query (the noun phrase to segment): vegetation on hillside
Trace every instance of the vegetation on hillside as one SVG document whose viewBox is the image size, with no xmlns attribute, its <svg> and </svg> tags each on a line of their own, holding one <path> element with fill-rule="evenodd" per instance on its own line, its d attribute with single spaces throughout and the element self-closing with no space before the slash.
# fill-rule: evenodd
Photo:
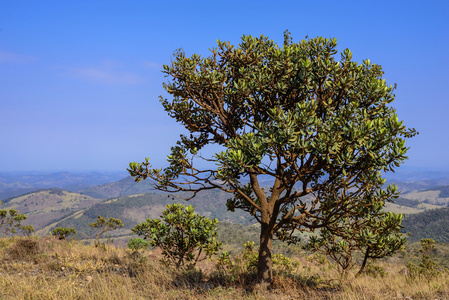
<svg viewBox="0 0 449 300">
<path fill-rule="evenodd" d="M 446 186 L 439 186 L 429 189 L 430 190 L 438 190 L 440 191 L 439 198 L 449 198 L 449 185 L 444 185 Z"/>
<path fill-rule="evenodd" d="M 254 264 L 257 253 L 255 247 L 248 244 L 243 251 L 222 259 L 216 257 L 199 263 L 195 269 L 183 270 L 168 267 L 160 262 L 161 256 L 154 250 L 143 248 L 138 252 L 109 245 L 103 249 L 92 245 L 84 245 L 76 241 L 68 242 L 51 237 L 39 238 L 15 238 L 0 239 L 0 299 L 7 299 L 185 299 L 395 299 L 449 299 L 449 275 L 445 270 L 432 277 L 411 276 L 407 275 L 405 264 L 396 257 L 370 265 L 362 276 L 354 279 L 352 271 L 348 280 L 341 277 L 334 264 L 324 257 L 299 250 L 288 258 L 274 254 L 274 279 L 271 291 L 254 288 L 252 284 L 256 280 Z M 419 264 L 421 252 L 413 255 Z"/>
<path fill-rule="evenodd" d="M 441 208 L 439 209 L 431 210 L 423 212 L 418 214 L 406 216 L 403 222 L 404 227 L 403 232 L 407 232 L 411 235 L 407 238 L 412 241 L 416 241 L 427 238 L 431 238 L 443 242 L 449 242 L 449 208 Z"/>
</svg>

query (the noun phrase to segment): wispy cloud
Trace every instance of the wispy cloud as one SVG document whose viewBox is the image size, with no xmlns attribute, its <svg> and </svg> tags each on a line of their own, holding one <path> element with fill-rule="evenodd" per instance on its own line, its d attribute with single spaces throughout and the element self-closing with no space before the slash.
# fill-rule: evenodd
<svg viewBox="0 0 449 300">
<path fill-rule="evenodd" d="M 23 55 L 11 52 L 8 52 L 0 51 L 0 63 L 28 63 L 33 62 L 37 60 L 37 57 L 33 56 Z"/>
<path fill-rule="evenodd" d="M 103 61 L 100 65 L 96 66 L 83 67 L 71 68 L 68 69 L 68 74 L 79 79 L 84 80 L 91 82 L 100 84 L 113 85 L 139 85 L 145 83 L 145 78 L 139 74 L 123 70 L 121 68 L 120 64 L 116 62 L 112 61 Z"/>
<path fill-rule="evenodd" d="M 158 63 L 150 61 L 146 61 L 142 63 L 144 64 L 143 65 L 148 68 L 160 70 L 162 69 L 162 65 Z"/>
</svg>

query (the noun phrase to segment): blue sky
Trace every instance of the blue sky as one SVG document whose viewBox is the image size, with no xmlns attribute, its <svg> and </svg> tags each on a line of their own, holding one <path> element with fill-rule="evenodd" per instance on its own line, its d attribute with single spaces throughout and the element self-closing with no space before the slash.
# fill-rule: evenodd
<svg viewBox="0 0 449 300">
<path fill-rule="evenodd" d="M 449 5 L 447 1 L 183 1 L 45 1 L 0 1 L 0 171 L 41 170 L 50 171 L 69 170 L 124 170 L 130 161 L 140 161 L 150 155 L 154 166 L 162 166 L 171 146 L 175 144 L 182 128 L 166 115 L 158 101 L 158 95 L 164 95 L 162 65 L 170 62 L 173 51 L 181 47 L 189 54 L 198 53 L 207 56 L 209 48 L 215 47 L 217 39 L 238 43 L 242 35 L 265 35 L 281 44 L 283 40 L 283 32 L 288 28 L 295 42 L 307 36 L 337 37 L 339 51 L 349 47 L 357 61 L 367 58 L 383 67 L 387 83 L 398 84 L 394 106 L 407 126 L 416 128 L 421 134 L 406 143 L 411 147 L 405 168 L 449 169 L 449 140 L 447 130 L 449 126 L 449 95 L 447 87 L 449 64 Z"/>
</svg>

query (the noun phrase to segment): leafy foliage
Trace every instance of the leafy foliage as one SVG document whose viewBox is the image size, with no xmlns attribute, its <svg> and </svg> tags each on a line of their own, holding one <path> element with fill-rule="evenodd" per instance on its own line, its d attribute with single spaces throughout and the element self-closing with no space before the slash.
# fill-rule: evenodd
<svg viewBox="0 0 449 300">
<path fill-rule="evenodd" d="M 164 73 L 171 79 L 163 86 L 173 99 L 159 98 L 168 115 L 184 125 L 190 134 L 182 135 L 167 157 L 169 166 L 163 169 L 152 168 L 148 158 L 141 163 L 129 163 L 129 172 L 138 181 L 149 177 L 155 180 L 157 189 L 173 192 L 186 191 L 192 193 L 188 200 L 202 190 L 218 188 L 233 195 L 226 204 L 229 210 L 241 209 L 251 214 L 261 225 L 258 276 L 260 282 L 271 283 L 272 243 L 274 236 L 285 241 L 296 241 L 294 231 L 311 231 L 327 227 L 341 219 L 364 216 L 378 205 L 397 196 L 398 192 L 394 186 L 382 190 L 383 181 L 380 171 L 392 170 L 406 159 L 405 139 L 415 135 L 415 130 L 406 128 L 390 105 L 394 99 L 394 87 L 385 83 L 381 66 L 366 59 L 360 64 L 352 60 L 352 52 L 345 48 L 337 61 L 337 40 L 319 37 L 294 43 L 286 31 L 282 48 L 266 37 L 243 36 L 238 48 L 227 42 L 218 41 L 218 47 L 211 50 L 211 56 L 205 57 L 195 54 L 188 58 L 182 50 L 176 51 L 171 65 L 164 65 Z M 225 150 L 205 159 L 199 151 L 211 144 L 219 145 Z M 272 178 L 272 185 L 268 192 L 260 186 L 260 175 Z M 215 163 L 216 168 L 197 168 L 197 159 Z M 247 185 L 241 179 L 245 176 L 251 180 Z"/>
<path fill-rule="evenodd" d="M 408 232 L 412 234 L 409 238 L 410 241 L 419 241 L 426 238 L 431 238 L 438 241 L 445 242 L 449 242 L 449 231 L 447 230 L 449 227 L 449 208 L 443 208 L 439 209 L 435 209 L 412 215 L 408 215 L 404 220 L 403 225 L 404 227 L 403 232 Z"/>
<path fill-rule="evenodd" d="M 136 226 L 131 232 L 150 240 L 150 245 L 160 247 L 168 263 L 172 263 L 178 268 L 184 267 L 186 264 L 195 265 L 197 261 L 204 258 L 203 253 L 206 257 L 210 257 L 218 251 L 221 245 L 216 239 L 217 234 L 215 226 L 219 223 L 217 219 L 211 220 L 202 216 L 195 214 L 194 209 L 191 205 L 186 207 L 181 204 L 166 205 L 166 209 L 162 213 L 161 219 L 149 219 L 145 222 Z"/>
<path fill-rule="evenodd" d="M 149 247 L 150 245 L 151 244 L 147 241 L 141 238 L 133 238 L 129 240 L 127 245 L 129 249 L 130 249 L 133 251 L 138 251 Z"/>
<path fill-rule="evenodd" d="M 124 225 L 121 220 L 112 217 L 107 220 L 103 217 L 99 215 L 98 214 L 97 221 L 90 224 L 89 226 L 94 230 L 95 234 L 95 245 L 97 246 L 101 245 L 99 240 L 104 233 L 117 229 L 124 226 Z"/>
<path fill-rule="evenodd" d="M 407 239 L 400 233 L 401 227 L 402 215 L 389 212 L 387 213 L 381 210 L 382 206 L 379 206 L 377 210 L 371 211 L 364 218 L 343 219 L 329 227 L 321 230 L 319 237 L 310 236 L 310 240 L 306 247 L 307 249 L 321 252 L 331 257 L 340 267 L 343 274 L 356 264 L 353 256 L 357 253 L 361 253 L 364 257 L 358 274 L 362 273 L 369 259 L 373 260 L 393 255 L 397 250 L 403 250 Z"/>
<path fill-rule="evenodd" d="M 66 239 L 68 236 L 76 234 L 76 232 L 75 228 L 61 227 L 57 227 L 51 231 L 51 235 L 55 236 L 59 238 L 59 240 L 66 240 Z"/>
<path fill-rule="evenodd" d="M 22 233 L 27 236 L 30 236 L 34 231 L 33 226 L 29 225 L 23 225 L 20 223 L 28 218 L 25 214 L 19 214 L 19 211 L 14 209 L 10 209 L 8 210 L 0 210 L 0 231 L 4 238 L 17 234 L 17 229 L 21 229 Z M 0 200 L 0 205 L 4 204 Z"/>
</svg>

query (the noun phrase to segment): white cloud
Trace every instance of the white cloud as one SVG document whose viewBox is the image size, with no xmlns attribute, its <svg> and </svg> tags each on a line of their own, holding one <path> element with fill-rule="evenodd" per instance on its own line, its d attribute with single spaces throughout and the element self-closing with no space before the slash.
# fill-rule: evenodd
<svg viewBox="0 0 449 300">
<path fill-rule="evenodd" d="M 145 78 L 138 74 L 127 71 L 121 70 L 120 66 L 117 62 L 111 61 L 103 61 L 99 66 L 95 66 L 74 68 L 70 68 L 68 71 L 69 75 L 73 76 L 80 79 L 95 83 L 110 85 L 139 85 L 145 83 Z"/>
<path fill-rule="evenodd" d="M 11 52 L 6 52 L 0 51 L 0 63 L 4 63 L 2 62 L 9 63 L 28 63 L 37 60 L 37 58 L 33 56 L 23 55 Z"/>
<path fill-rule="evenodd" d="M 161 65 L 158 63 L 150 61 L 147 61 L 143 62 L 143 64 L 145 67 L 153 69 L 162 70 L 162 65 Z"/>
</svg>

